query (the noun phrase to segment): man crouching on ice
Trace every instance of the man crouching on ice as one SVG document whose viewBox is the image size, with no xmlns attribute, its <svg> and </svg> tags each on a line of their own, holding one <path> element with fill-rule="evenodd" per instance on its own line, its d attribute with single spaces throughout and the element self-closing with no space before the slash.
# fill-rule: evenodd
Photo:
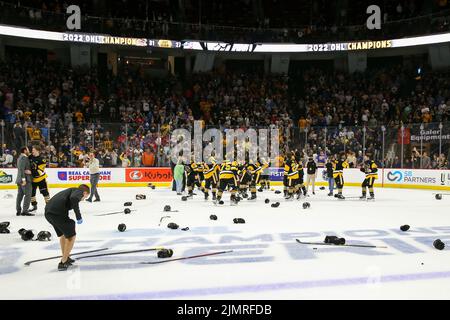
<svg viewBox="0 0 450 320">
<path fill-rule="evenodd" d="M 78 224 L 83 223 L 79 207 L 79 202 L 84 200 L 90 195 L 90 188 L 86 185 L 81 185 L 77 188 L 70 188 L 60 192 L 53 196 L 47 204 L 45 210 L 45 216 L 47 220 L 54 228 L 57 235 L 60 239 L 60 243 L 62 254 L 62 258 L 58 266 L 58 271 L 65 271 L 75 262 L 70 258 L 70 254 L 75 242 L 76 237 L 75 222 L 69 218 L 69 211 L 74 210 Z"/>
</svg>

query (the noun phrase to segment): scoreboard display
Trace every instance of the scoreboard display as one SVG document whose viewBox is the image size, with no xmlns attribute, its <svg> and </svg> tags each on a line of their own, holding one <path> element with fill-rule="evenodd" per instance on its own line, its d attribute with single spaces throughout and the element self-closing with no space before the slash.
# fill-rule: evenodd
<svg viewBox="0 0 450 320">
<path fill-rule="evenodd" d="M 182 46 L 181 42 L 177 41 L 160 39 L 152 39 L 148 40 L 148 46 L 152 47 L 163 48 L 173 49 L 173 48 L 177 49 L 178 48 L 182 48 Z"/>
</svg>

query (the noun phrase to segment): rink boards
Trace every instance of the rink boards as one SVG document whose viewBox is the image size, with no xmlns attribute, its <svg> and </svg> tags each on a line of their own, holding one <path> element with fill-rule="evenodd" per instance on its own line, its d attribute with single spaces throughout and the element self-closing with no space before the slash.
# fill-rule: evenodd
<svg viewBox="0 0 450 320">
<path fill-rule="evenodd" d="M 376 187 L 450 190 L 450 170 L 395 169 L 379 169 L 379 177 L 375 185 Z M 151 183 L 157 186 L 169 186 L 173 178 L 172 173 L 170 168 L 102 168 L 100 175 L 100 187 L 139 187 L 146 186 Z M 51 188 L 60 188 L 77 186 L 83 183 L 89 184 L 89 171 L 85 168 L 48 168 L 46 171 L 48 175 L 48 183 Z M 15 181 L 17 176 L 17 169 L 0 169 L 0 189 L 16 189 Z M 345 186 L 359 186 L 364 179 L 364 174 L 358 169 L 345 169 L 344 174 Z M 270 176 L 273 185 L 281 185 L 283 178 L 283 168 L 270 168 Z M 323 174 L 324 169 L 320 167 L 316 179 L 316 185 L 322 186 L 327 185 Z"/>
</svg>

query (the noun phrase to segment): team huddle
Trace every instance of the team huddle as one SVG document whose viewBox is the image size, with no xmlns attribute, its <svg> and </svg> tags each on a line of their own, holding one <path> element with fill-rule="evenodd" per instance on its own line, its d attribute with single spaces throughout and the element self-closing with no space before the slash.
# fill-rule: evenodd
<svg viewBox="0 0 450 320">
<path fill-rule="evenodd" d="M 245 163 L 239 163 L 235 161 L 226 160 L 222 163 L 218 163 L 212 156 L 207 162 L 192 162 L 185 166 L 186 176 L 186 184 L 188 195 L 181 200 L 193 199 L 195 186 L 203 192 L 205 201 L 209 199 L 210 192 L 212 192 L 212 199 L 215 204 L 223 204 L 222 198 L 225 191 L 230 191 L 230 197 L 231 205 L 237 205 L 244 197 L 249 201 L 257 200 L 257 191 L 261 192 L 266 189 L 270 189 L 270 176 L 269 172 L 270 162 L 264 159 L 259 159 Z M 286 152 L 284 159 L 284 176 L 283 180 L 284 196 L 287 201 L 309 196 L 305 183 L 305 175 L 301 153 Z M 327 160 L 325 174 L 330 185 L 330 191 L 329 195 L 344 200 L 343 192 L 344 184 L 344 169 L 350 168 L 345 159 L 345 153 Z M 374 161 L 365 156 L 363 166 L 359 169 L 366 175 L 362 185 L 362 194 L 361 199 L 374 199 L 374 184 L 378 176 L 378 167 Z M 315 163 L 311 158 L 307 165 L 308 176 L 315 176 Z M 333 185 L 337 186 L 337 194 L 333 194 Z M 369 189 L 369 197 L 367 197 L 367 189 Z M 313 194 L 314 192 L 314 179 L 313 181 Z M 249 198 L 248 191 L 251 193 Z"/>
<path fill-rule="evenodd" d="M 214 157 L 211 157 L 208 162 L 192 162 L 186 166 L 186 185 L 188 193 L 186 199 L 193 198 L 195 185 L 204 193 L 205 200 L 208 200 L 210 191 L 212 191 L 212 200 L 217 204 L 223 204 L 222 197 L 224 192 L 228 189 L 231 193 L 230 202 L 235 205 L 243 198 L 250 200 L 257 200 L 257 186 L 260 185 L 261 192 L 265 188 L 270 188 L 269 174 L 268 170 L 269 164 L 259 159 L 253 163 L 253 162 L 239 164 L 235 161 L 225 160 L 222 164 L 217 163 Z M 248 198 L 248 190 L 252 197 Z"/>
</svg>

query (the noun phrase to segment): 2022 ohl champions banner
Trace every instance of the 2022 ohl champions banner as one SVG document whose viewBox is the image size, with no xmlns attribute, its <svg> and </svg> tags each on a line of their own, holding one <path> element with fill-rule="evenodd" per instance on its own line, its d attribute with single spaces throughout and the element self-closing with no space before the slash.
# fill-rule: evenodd
<svg viewBox="0 0 450 320">
<path fill-rule="evenodd" d="M 410 169 L 380 169 L 379 174 L 379 178 L 376 183 L 377 187 L 409 188 L 450 190 L 450 170 L 432 170 Z M 102 168 L 100 175 L 100 185 L 104 187 L 122 187 L 145 186 L 150 182 L 162 185 L 169 185 L 173 178 L 172 173 L 170 168 Z M 75 186 L 84 183 L 89 183 L 89 171 L 85 168 L 50 168 L 46 170 L 50 187 L 64 187 Z M 0 169 L 0 189 L 10 189 L 15 188 L 15 182 L 17 175 L 17 169 Z M 359 186 L 364 179 L 364 174 L 357 169 L 348 169 L 344 171 L 344 178 L 347 186 Z M 269 168 L 270 178 L 274 185 L 280 185 L 283 180 L 283 168 Z M 326 185 L 323 175 L 323 169 L 319 169 L 316 179 L 316 185 Z"/>
</svg>

